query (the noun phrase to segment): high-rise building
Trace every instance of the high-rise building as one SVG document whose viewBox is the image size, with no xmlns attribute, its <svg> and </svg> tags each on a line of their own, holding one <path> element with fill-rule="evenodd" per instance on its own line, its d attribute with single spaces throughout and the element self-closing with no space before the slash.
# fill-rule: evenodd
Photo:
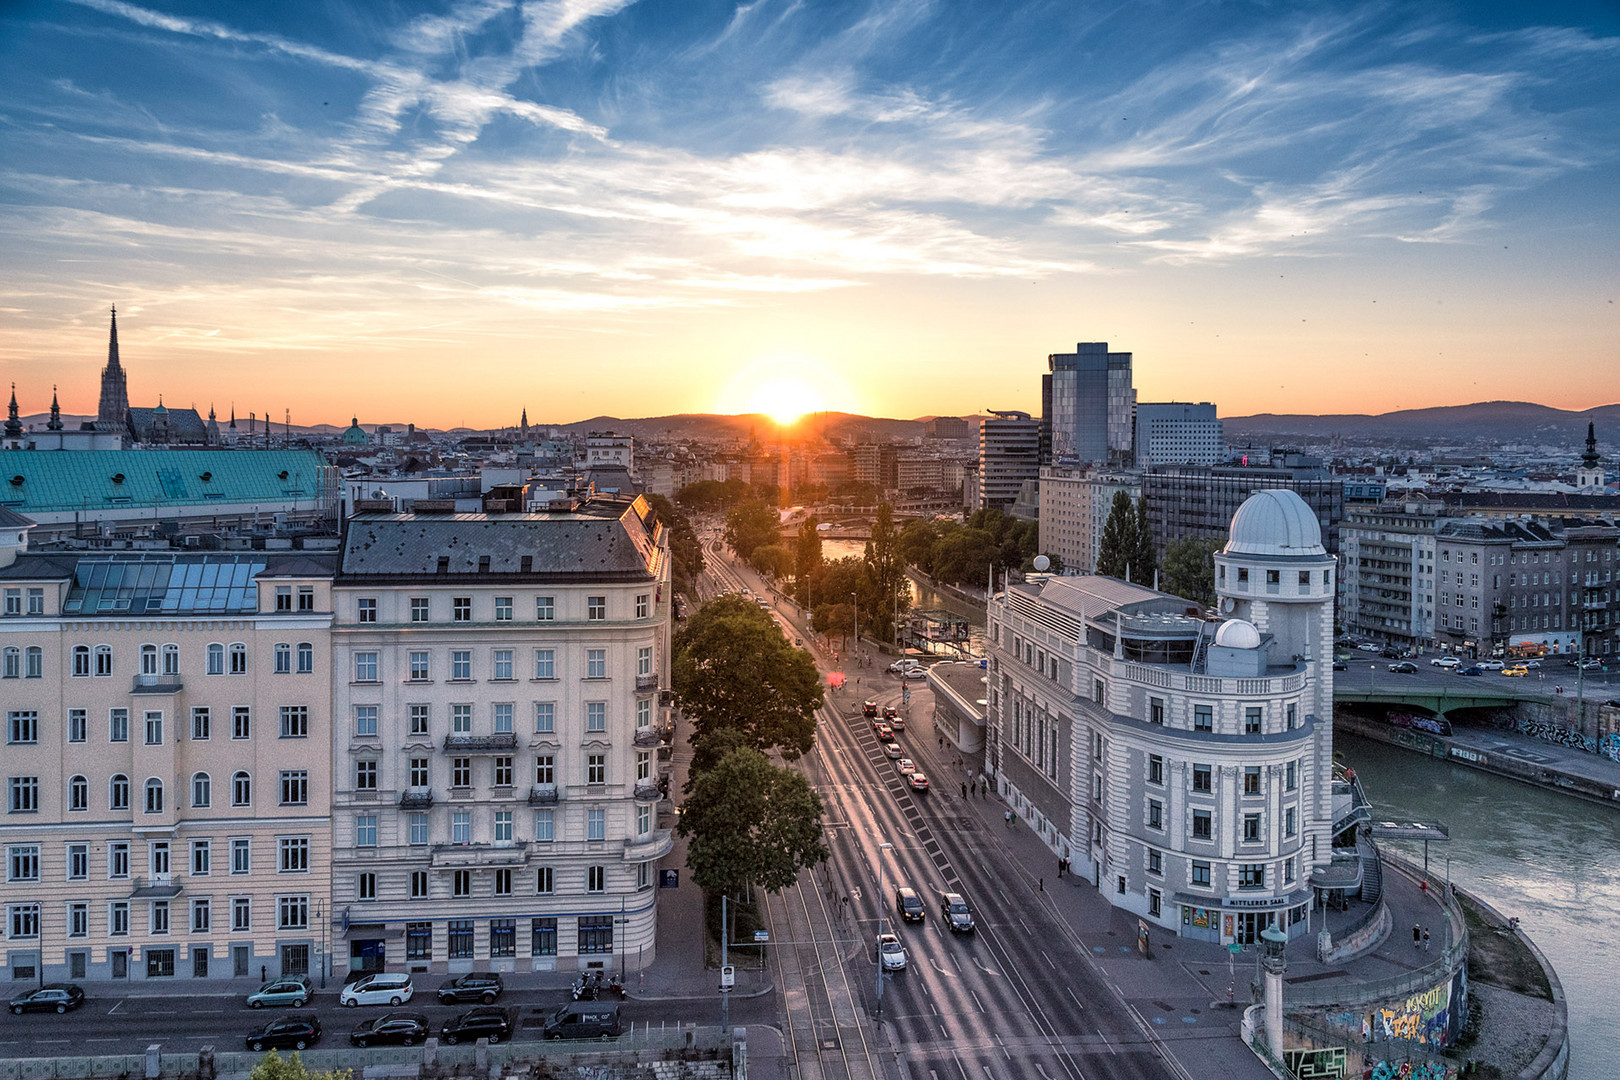
<svg viewBox="0 0 1620 1080">
<path fill-rule="evenodd" d="M 1293 937 L 1311 933 L 1312 875 L 1332 863 L 1332 657 L 1335 560 L 1324 548 L 1316 515 L 1294 492 L 1266 490 L 1247 499 L 1230 521 L 1229 542 L 1215 557 L 1220 624 L 1205 621 L 1196 603 L 1110 578 L 1053 576 L 1012 584 L 990 600 L 985 765 L 1007 803 L 1055 853 L 1117 906 L 1176 935 L 1229 944 L 1251 944 L 1270 925 Z"/>
<path fill-rule="evenodd" d="M 1214 467 L 1160 466 L 1144 471 L 1141 491 L 1146 502 L 1157 553 L 1161 558 L 1168 544 L 1187 536 L 1216 536 L 1224 534 L 1233 514 L 1250 496 L 1261 490 L 1285 488 L 1296 492 L 1315 513 L 1328 553 L 1338 554 L 1338 526 L 1344 510 L 1343 485 L 1320 460 L 1297 454 L 1276 454 L 1269 467 L 1218 466 Z"/>
<path fill-rule="evenodd" d="M 970 431 L 968 422 L 965 418 L 952 416 L 938 416 L 927 422 L 925 426 L 926 434 L 932 438 L 946 440 L 962 440 L 968 438 Z"/>
<path fill-rule="evenodd" d="M 1144 468 L 1154 465 L 1176 465 L 1213 466 L 1225 459 L 1223 423 L 1217 418 L 1217 407 L 1211 403 L 1138 403 L 1135 412 L 1135 465 Z"/>
<path fill-rule="evenodd" d="M 1066 464 L 1089 463 L 1127 463 L 1133 452 L 1132 438 L 1135 397 L 1132 380 L 1132 353 L 1108 351 L 1107 342 L 1081 343 L 1072 354 L 1049 354 L 1049 373 L 1042 376 L 1041 463 Z"/>
<path fill-rule="evenodd" d="M 994 411 L 980 423 L 979 498 L 974 508 L 1006 509 L 1016 500 L 1026 481 L 1038 480 L 1040 464 L 1040 423 L 1027 413 L 1015 411 Z"/>
</svg>

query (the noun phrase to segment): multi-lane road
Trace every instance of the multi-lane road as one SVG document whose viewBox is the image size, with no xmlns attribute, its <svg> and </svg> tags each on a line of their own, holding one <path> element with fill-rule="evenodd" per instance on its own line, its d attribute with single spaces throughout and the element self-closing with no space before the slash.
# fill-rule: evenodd
<svg viewBox="0 0 1620 1080">
<path fill-rule="evenodd" d="M 831 864 L 803 875 L 798 889 L 771 899 L 768 906 L 785 1017 L 784 1031 L 797 1075 L 808 1079 L 873 1077 L 1077 1080 L 1181 1076 L 1160 1043 L 1097 971 L 1087 950 L 1005 851 L 1002 819 L 981 800 L 960 797 L 965 772 L 928 724 L 927 691 L 914 688 L 910 710 L 902 703 L 902 683 L 874 662 L 874 667 L 849 669 L 850 688 L 831 692 L 820 719 L 815 749 L 801 764 L 826 803 Z M 908 720 L 899 742 L 933 782 L 932 792 L 913 793 L 882 749 L 859 706 L 866 697 L 899 707 Z M 874 953 L 881 915 L 883 930 L 898 932 L 909 956 L 906 971 L 879 977 Z M 955 935 L 939 917 L 939 895 L 950 890 L 968 898 L 978 929 Z M 929 912 L 925 922 L 896 927 L 892 893 L 902 883 L 919 891 Z M 709 565 L 720 592 L 749 583 L 716 550 Z M 777 612 L 792 634 L 810 635 Z"/>
</svg>

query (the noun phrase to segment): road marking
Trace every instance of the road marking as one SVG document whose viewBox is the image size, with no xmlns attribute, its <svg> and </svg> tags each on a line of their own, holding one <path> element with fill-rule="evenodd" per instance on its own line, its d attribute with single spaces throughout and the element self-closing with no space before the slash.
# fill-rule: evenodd
<svg viewBox="0 0 1620 1080">
<path fill-rule="evenodd" d="M 1085 1011 L 1085 1006 L 1084 1005 L 1073 992 L 1072 988 L 1066 987 L 1066 990 L 1071 998 L 1082 1011 Z"/>
<path fill-rule="evenodd" d="M 1044 949 L 1039 950 L 1039 951 L 1050 967 L 1056 969 L 1056 966 L 1049 955 L 1045 953 Z"/>
<path fill-rule="evenodd" d="M 970 996 L 981 1013 L 986 1011 L 977 996 L 975 992 L 970 989 Z"/>
</svg>

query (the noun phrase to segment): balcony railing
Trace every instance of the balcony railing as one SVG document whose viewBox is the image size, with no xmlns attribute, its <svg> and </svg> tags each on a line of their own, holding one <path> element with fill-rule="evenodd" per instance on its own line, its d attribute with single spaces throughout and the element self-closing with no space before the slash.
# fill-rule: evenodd
<svg viewBox="0 0 1620 1080">
<path fill-rule="evenodd" d="M 636 802 L 659 802 L 663 797 L 663 790 L 659 784 L 650 782 L 638 782 L 634 788 L 633 795 Z"/>
<path fill-rule="evenodd" d="M 643 838 L 637 839 L 627 839 L 624 845 L 623 854 L 624 862 L 645 862 L 659 858 L 669 853 L 673 846 L 672 829 L 660 829 L 653 831 Z"/>
<path fill-rule="evenodd" d="M 636 731 L 633 738 L 634 747 L 649 748 L 658 746 L 661 740 L 660 734 L 655 728 L 643 728 Z"/>
<path fill-rule="evenodd" d="M 536 784 L 531 787 L 528 800 L 531 805 L 544 805 L 558 803 L 560 796 L 559 786 L 552 782 L 551 784 Z"/>
<path fill-rule="evenodd" d="M 431 789 L 423 788 L 408 788 L 401 793 L 399 803 L 401 809 L 427 809 L 433 805 L 434 799 Z"/>
<path fill-rule="evenodd" d="M 435 844 L 431 850 L 432 864 L 434 868 L 500 866 L 521 864 L 527 860 L 528 841 L 516 841 L 511 843 L 493 844 L 488 843 L 446 844 Z"/>
<path fill-rule="evenodd" d="M 133 682 L 132 692 L 139 694 L 168 694 L 179 693 L 183 688 L 183 681 L 178 674 L 152 674 L 135 674 Z"/>
<path fill-rule="evenodd" d="M 637 691 L 649 691 L 658 689 L 658 676 L 655 674 L 640 675 L 639 673 L 636 677 L 636 683 L 635 687 Z"/>
<path fill-rule="evenodd" d="M 487 735 L 449 734 L 445 736 L 444 749 L 448 752 L 479 753 L 490 753 L 514 750 L 517 745 L 516 736 L 513 732 Z"/>
<path fill-rule="evenodd" d="M 182 886 L 173 880 L 171 874 L 156 874 L 144 876 L 138 876 L 133 879 L 132 898 L 166 898 L 178 895 L 182 890 Z"/>
</svg>

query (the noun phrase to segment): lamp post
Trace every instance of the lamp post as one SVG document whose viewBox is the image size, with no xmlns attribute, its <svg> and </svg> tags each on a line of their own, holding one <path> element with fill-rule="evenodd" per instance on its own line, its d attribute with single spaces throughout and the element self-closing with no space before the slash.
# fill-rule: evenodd
<svg viewBox="0 0 1620 1080">
<path fill-rule="evenodd" d="M 1273 924 L 1260 932 L 1265 991 L 1265 1029 L 1269 1052 L 1277 1060 L 1283 1059 L 1283 974 L 1286 969 L 1285 950 L 1288 937 Z"/>
<path fill-rule="evenodd" d="M 883 932 L 883 914 L 886 886 L 886 863 L 884 859 L 884 853 L 891 850 L 893 845 L 887 842 L 883 842 L 878 845 L 878 859 L 880 871 L 880 887 L 876 902 L 878 916 L 877 921 L 878 946 L 877 957 L 877 978 L 876 1009 L 877 1017 L 881 1022 L 884 975 L 881 946 Z"/>
<path fill-rule="evenodd" d="M 315 917 L 321 932 L 320 942 L 317 946 L 317 964 L 319 969 L 320 985 L 322 989 L 326 989 L 327 968 L 329 956 L 328 933 L 330 926 L 324 912 L 324 899 L 315 899 Z"/>
</svg>

